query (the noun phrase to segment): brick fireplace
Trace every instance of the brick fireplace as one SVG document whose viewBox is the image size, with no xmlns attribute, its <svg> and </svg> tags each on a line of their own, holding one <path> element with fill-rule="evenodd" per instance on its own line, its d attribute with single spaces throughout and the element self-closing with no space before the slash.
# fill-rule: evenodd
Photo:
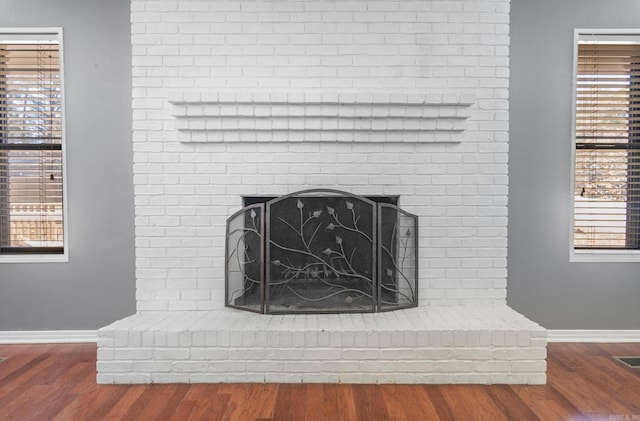
<svg viewBox="0 0 640 421">
<path fill-rule="evenodd" d="M 100 329 L 98 357 L 98 383 L 274 381 L 278 382 L 545 383 L 546 331 L 506 306 L 509 0 L 383 1 L 302 1 L 132 0 L 134 178 L 136 211 L 136 283 L 137 314 Z M 389 313 L 261 315 L 225 308 L 225 220 L 242 207 L 242 197 L 284 195 L 306 189 L 336 189 L 362 196 L 395 196 L 403 209 L 418 216 L 418 307 Z"/>
</svg>

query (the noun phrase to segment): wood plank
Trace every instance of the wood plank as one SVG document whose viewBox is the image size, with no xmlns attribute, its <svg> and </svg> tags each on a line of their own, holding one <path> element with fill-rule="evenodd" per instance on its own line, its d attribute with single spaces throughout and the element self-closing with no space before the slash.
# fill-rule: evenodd
<svg viewBox="0 0 640 421">
<path fill-rule="evenodd" d="M 502 413 L 510 420 L 541 420 L 518 396 L 508 385 L 493 385 L 485 388 L 495 403 L 500 409 Z"/>
<path fill-rule="evenodd" d="M 344 384 L 336 385 L 336 406 L 339 416 L 336 420 L 343 421 L 352 421 L 358 419 L 353 395 L 351 386 Z"/>
<path fill-rule="evenodd" d="M 552 369 L 549 374 L 550 380 L 558 391 L 584 414 L 595 417 L 606 417 L 612 414 L 633 414 L 628 405 L 620 401 L 613 391 L 601 390 L 596 382 L 591 381 L 589 372 L 594 368 L 586 363 L 582 367 L 578 358 L 574 353 L 565 364 L 555 353 L 548 358 L 548 367 Z M 561 375 L 563 367 L 567 374 Z M 575 375 L 579 370 L 581 375 Z"/>
<path fill-rule="evenodd" d="M 19 345 L 2 345 L 0 348 L 0 357 L 4 357 L 8 358 L 0 364 L 0 382 L 13 382 L 15 378 L 25 371 L 29 370 L 28 364 L 48 350 L 52 348 L 52 345 L 38 346 L 30 346 L 26 348 L 22 347 Z"/>
<path fill-rule="evenodd" d="M 424 388 L 437 413 L 438 419 L 444 421 L 455 421 L 454 415 L 452 410 L 447 401 L 442 394 L 441 390 L 435 385 L 425 385 Z"/>
<path fill-rule="evenodd" d="M 484 420 L 507 421 L 506 415 L 501 410 L 495 403 L 487 391 L 487 386 L 475 385 L 444 385 L 438 387 L 452 411 L 454 415 L 454 419 Z"/>
<path fill-rule="evenodd" d="M 23 393 L 15 398 L 9 405 L 2 405 L 2 416 L 7 420 L 17 420 L 26 418 L 26 412 L 28 409 L 29 419 L 31 416 L 34 411 L 32 404 L 35 401 L 41 396 L 46 393 L 50 386 L 38 385 L 36 384 L 29 388 Z"/>
<path fill-rule="evenodd" d="M 595 374 L 599 375 L 601 381 L 607 380 L 609 390 L 615 390 L 616 394 L 624 401 L 634 406 L 634 414 L 640 414 L 640 398 L 640 369 L 635 368 L 631 368 L 612 358 L 615 356 L 640 356 L 640 344 L 594 344 L 592 348 L 599 352 L 599 357 L 595 363 L 597 367 Z M 616 385 L 611 385 L 612 381 Z"/>
<path fill-rule="evenodd" d="M 221 419 L 230 398 L 229 394 L 221 394 L 222 385 L 214 384 L 205 384 L 201 385 L 192 385 L 182 402 L 187 402 L 192 401 L 194 404 L 192 410 L 189 414 L 187 420 L 192 420 Z"/>
<path fill-rule="evenodd" d="M 353 385 L 352 388 L 353 397 L 358 420 L 369 421 L 374 419 L 383 420 L 389 420 L 389 416 L 379 386 L 366 384 L 362 385 Z"/>
<path fill-rule="evenodd" d="M 227 394 L 231 397 L 228 403 L 228 407 L 222 416 L 226 419 L 233 420 L 244 420 L 260 418 L 271 418 L 275 408 L 278 390 L 279 385 L 271 384 L 234 384 L 232 385 L 222 385 L 221 393 Z"/>
<path fill-rule="evenodd" d="M 390 418 L 400 421 L 410 420 L 412 418 L 407 418 L 405 408 L 402 402 L 402 398 L 398 391 L 398 385 L 390 384 L 383 384 L 379 386 L 381 394 L 383 398 L 385 406 Z"/>
<path fill-rule="evenodd" d="M 72 392 L 77 383 L 87 376 L 87 365 L 95 367 L 95 363 L 85 362 L 80 358 L 67 358 L 67 354 L 60 350 L 53 353 L 50 359 L 51 368 L 44 370 L 38 375 L 34 376 L 32 380 L 36 386 L 28 389 L 26 393 L 21 394 L 18 399 L 6 406 L 4 410 L 9 419 L 16 419 L 22 415 L 20 407 L 26 401 L 32 409 L 30 417 L 34 419 L 48 419 L 56 415 L 68 406 L 76 399 L 77 394 Z M 15 411 L 11 411 L 12 406 L 18 407 Z M 36 394 L 30 393 L 37 390 Z"/>
<path fill-rule="evenodd" d="M 88 373 L 86 369 L 87 365 L 90 367 L 94 364 L 85 362 L 79 362 L 72 366 L 64 373 L 56 377 L 55 382 L 46 385 L 47 389 L 35 400 L 30 403 L 34 406 L 33 419 L 47 419 L 55 416 L 69 406 L 76 400 L 79 394 L 76 390 L 76 385 L 86 377 Z"/>
<path fill-rule="evenodd" d="M 0 396 L 0 408 L 4 408 L 8 405 L 14 403 L 16 398 L 28 392 L 30 388 L 40 383 L 39 379 L 46 375 L 45 373 L 55 364 L 54 355 L 54 351 L 50 348 L 36 355 L 25 364 L 21 366 L 10 375 L 2 380 L 2 393 Z"/>
<path fill-rule="evenodd" d="M 402 406 L 404 416 L 408 421 L 422 418 L 427 419 L 438 419 L 440 418 L 439 414 L 435 408 L 427 391 L 424 387 L 417 387 L 414 385 L 397 385 L 396 388 L 399 402 Z"/>
<path fill-rule="evenodd" d="M 183 421 L 189 419 L 189 418 L 197 403 L 197 401 L 193 400 L 182 400 L 178 405 L 176 409 L 172 415 L 169 421 Z"/>
<path fill-rule="evenodd" d="M 33 409 L 29 415 L 30 419 L 39 420 L 45 420 L 50 419 L 55 416 L 66 408 L 70 406 L 72 402 L 76 400 L 77 395 L 61 393 L 60 389 L 52 385 L 44 385 L 39 393 L 40 394 L 29 402 Z M 15 420 L 19 419 L 19 413 L 12 416 L 10 414 L 7 419 Z"/>
<path fill-rule="evenodd" d="M 147 418 L 159 421 L 172 419 L 171 418 L 177 407 L 190 387 L 188 384 L 164 384 L 160 385 L 151 385 L 125 416 L 128 419 L 140 419 Z"/>
<path fill-rule="evenodd" d="M 515 385 L 510 386 L 519 398 L 542 420 L 568 420 L 579 421 L 588 420 L 588 418 L 551 385 L 541 386 Z"/>
<path fill-rule="evenodd" d="M 81 369 L 78 373 L 76 377 L 67 381 L 71 383 L 70 393 L 77 395 L 88 393 L 93 390 L 97 389 L 100 386 L 95 383 L 95 381 L 88 385 L 85 383 L 85 379 L 92 378 L 90 379 L 95 379 L 96 373 L 96 362 L 83 362 L 78 364 Z"/>
<path fill-rule="evenodd" d="M 575 366 L 579 367 L 584 382 L 588 384 L 601 395 L 606 394 L 605 400 L 610 402 L 611 406 L 615 405 L 616 410 L 624 410 L 619 414 L 640 414 L 640 394 L 638 394 L 638 386 L 634 387 L 630 384 L 637 379 L 637 370 L 629 368 L 615 361 L 610 354 L 606 353 L 603 349 L 594 344 L 583 344 L 579 346 L 569 344 L 554 354 L 554 359 L 563 363 L 570 358 Z"/>
<path fill-rule="evenodd" d="M 178 385 L 167 385 L 170 386 L 175 386 L 171 388 L 171 394 L 165 405 L 165 407 L 158 420 L 171 420 L 174 414 L 178 408 L 180 403 L 183 401 L 184 397 L 191 387 L 191 385 L 187 384 L 182 384 Z M 146 413 L 143 413 L 143 417 L 147 415 Z"/>
<path fill-rule="evenodd" d="M 124 415 L 127 413 L 148 387 L 148 385 L 134 385 L 130 386 L 126 386 L 125 394 L 117 401 L 116 401 L 112 408 L 106 408 L 107 412 L 103 414 L 98 414 L 98 419 L 106 421 L 116 421 L 124 419 Z"/>
<path fill-rule="evenodd" d="M 83 420 L 102 419 L 100 415 L 105 414 L 121 399 L 128 388 L 122 386 L 110 385 L 97 386 L 91 385 L 90 390 L 85 394 L 80 395 L 72 402 L 54 417 L 51 421 L 62 421 Z M 79 384 L 85 385 L 85 382 Z"/>
<path fill-rule="evenodd" d="M 336 389 L 333 385 L 323 384 L 310 384 L 307 386 L 306 403 L 306 420 L 310 421 L 319 419 L 332 420 L 338 419 L 339 416 L 336 404 L 336 398 L 337 394 Z"/>
<path fill-rule="evenodd" d="M 250 395 L 250 399 L 255 402 L 257 402 L 256 411 L 250 415 L 258 419 L 269 419 L 273 417 L 279 386 L 276 384 L 259 384 L 254 386 Z"/>
<path fill-rule="evenodd" d="M 273 420 L 294 421 L 304 420 L 306 417 L 306 406 L 305 408 L 307 390 L 308 386 L 303 384 L 282 384 L 279 387 L 273 415 Z"/>
</svg>

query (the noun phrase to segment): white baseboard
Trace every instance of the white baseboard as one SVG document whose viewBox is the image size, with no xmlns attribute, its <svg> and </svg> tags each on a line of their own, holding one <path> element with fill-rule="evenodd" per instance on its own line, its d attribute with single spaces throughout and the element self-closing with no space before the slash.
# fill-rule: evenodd
<svg viewBox="0 0 640 421">
<path fill-rule="evenodd" d="M 547 342 L 581 342 L 604 343 L 640 342 L 640 330 L 548 330 Z"/>
<path fill-rule="evenodd" d="M 0 344 L 34 344 L 57 343 L 70 343 L 97 342 L 97 330 L 53 330 L 51 331 L 0 331 Z"/>
</svg>

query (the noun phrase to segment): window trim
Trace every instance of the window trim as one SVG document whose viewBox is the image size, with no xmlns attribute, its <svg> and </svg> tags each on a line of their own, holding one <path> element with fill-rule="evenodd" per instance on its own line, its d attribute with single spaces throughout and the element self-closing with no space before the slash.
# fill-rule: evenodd
<svg viewBox="0 0 640 421">
<path fill-rule="evenodd" d="M 66 121 L 64 51 L 63 32 L 63 27 L 40 27 L 18 28 L 4 28 L 0 27 L 0 38 L 8 39 L 13 38 L 17 40 L 23 40 L 31 35 L 35 39 L 43 39 L 48 37 L 53 40 L 57 40 L 59 44 L 60 67 L 61 113 L 61 130 L 62 182 L 62 203 L 63 207 L 62 212 L 63 234 L 63 253 L 56 254 L 48 253 L 1 254 L 0 255 L 0 263 L 62 263 L 69 262 L 69 235 L 68 212 L 68 194 L 67 171 L 66 146 Z"/>
<path fill-rule="evenodd" d="M 578 50 L 578 42 L 593 37 L 593 39 L 603 40 L 608 36 L 617 36 L 625 35 L 631 38 L 640 38 L 640 29 L 622 28 L 609 29 L 599 28 L 574 28 L 573 47 L 572 80 L 572 94 L 571 99 L 572 103 L 571 112 L 571 162 L 569 200 L 570 200 L 569 223 L 569 262 L 640 262 L 640 250 L 583 249 L 575 249 L 574 245 L 575 203 L 576 137 L 576 116 Z"/>
</svg>

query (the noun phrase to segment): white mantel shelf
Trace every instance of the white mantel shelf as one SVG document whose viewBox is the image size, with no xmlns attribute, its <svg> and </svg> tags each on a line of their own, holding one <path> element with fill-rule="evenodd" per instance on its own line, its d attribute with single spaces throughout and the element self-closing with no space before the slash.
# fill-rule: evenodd
<svg viewBox="0 0 640 421">
<path fill-rule="evenodd" d="M 179 141 L 184 142 L 381 142 L 408 143 L 462 143 L 470 108 L 474 102 L 471 95 L 455 93 L 437 94 L 393 93 L 257 92 L 176 92 L 169 97 Z"/>
</svg>

